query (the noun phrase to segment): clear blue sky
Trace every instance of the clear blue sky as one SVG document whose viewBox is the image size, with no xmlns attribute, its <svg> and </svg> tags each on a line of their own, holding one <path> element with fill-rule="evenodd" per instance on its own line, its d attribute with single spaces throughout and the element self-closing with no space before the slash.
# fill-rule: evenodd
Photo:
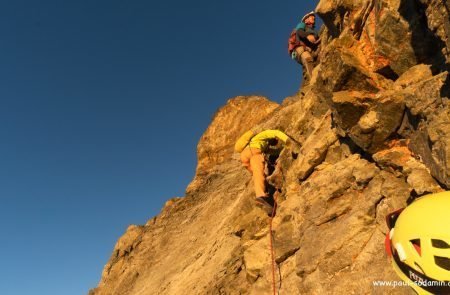
<svg viewBox="0 0 450 295">
<path fill-rule="evenodd" d="M 193 177 L 196 164 L 196 145 L 216 110 L 232 96 L 256 94 L 264 95 L 278 102 L 298 89 L 302 68 L 289 59 L 287 52 L 287 38 L 301 15 L 315 7 L 317 2 L 241 0 L 217 1 L 206 0 L 186 1 L 111 0 L 43 1 L 17 0 L 1 2 L 0 7 L 0 217 L 1 241 L 0 294 L 80 295 L 96 286 L 117 240 L 130 224 L 143 224 L 158 213 L 167 199 L 184 194 L 184 189 Z"/>
</svg>

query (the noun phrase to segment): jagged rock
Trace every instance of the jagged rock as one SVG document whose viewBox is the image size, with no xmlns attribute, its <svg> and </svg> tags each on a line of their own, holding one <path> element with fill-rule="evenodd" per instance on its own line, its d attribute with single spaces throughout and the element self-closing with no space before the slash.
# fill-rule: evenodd
<svg viewBox="0 0 450 295">
<path fill-rule="evenodd" d="M 433 193 L 440 192 L 442 189 L 434 179 L 425 165 L 413 157 L 412 153 L 405 144 L 399 143 L 401 144 L 385 150 L 381 151 L 373 155 L 374 160 L 382 167 L 385 169 L 391 168 L 394 174 L 396 169 L 401 172 L 407 180 L 407 182 L 417 195 L 422 195 L 428 193 Z"/>
<path fill-rule="evenodd" d="M 393 77 L 401 75 L 411 67 L 418 64 L 413 42 L 417 42 L 413 38 L 410 28 L 410 24 L 409 20 L 417 17 L 414 5 L 410 5 L 413 1 L 396 1 L 388 1 L 380 5 L 377 10 L 374 22 L 375 29 L 373 42 L 375 49 L 375 55 L 381 56 L 385 60 L 389 61 L 385 68 L 394 73 Z"/>
<path fill-rule="evenodd" d="M 408 184 L 411 186 L 418 195 L 423 195 L 427 193 L 434 193 L 442 191 L 442 189 L 431 176 L 427 169 L 415 169 L 410 174 L 407 179 Z"/>
<path fill-rule="evenodd" d="M 290 181 L 294 182 L 296 179 L 303 180 L 308 177 L 315 167 L 319 165 L 325 158 L 328 149 L 333 143 L 337 141 L 337 136 L 331 128 L 331 117 L 329 113 L 323 117 L 321 125 L 312 133 L 304 143 L 297 160 L 294 162 L 293 167 L 290 171 L 294 173 L 286 173 L 289 182 Z"/>
<path fill-rule="evenodd" d="M 418 63 L 425 63 L 430 64 L 437 68 L 444 69 L 446 60 L 448 65 L 448 36 L 449 32 L 448 3 L 446 4 L 442 1 L 421 1 L 400 1 L 399 11 L 403 19 L 407 21 L 409 25 L 408 29 L 411 37 L 411 44 L 414 50 Z"/>
<path fill-rule="evenodd" d="M 447 119 L 438 119 L 438 124 L 434 117 L 448 117 L 448 103 L 442 97 L 450 93 L 449 77 L 444 71 L 449 69 L 449 36 L 448 4 L 436 1 L 402 1 L 398 0 L 384 1 L 323 1 L 319 3 L 317 10 L 324 20 L 333 39 L 324 50 L 317 84 L 323 88 L 324 94 L 330 102 L 335 114 L 339 114 L 335 101 L 338 91 L 357 91 L 372 94 L 380 92 L 390 93 L 397 97 L 396 104 L 406 104 L 406 113 L 413 115 L 407 117 L 413 131 L 409 134 L 399 133 L 407 138 L 411 138 L 411 148 L 420 155 L 433 174 L 442 184 L 449 186 L 448 156 L 447 131 Z M 381 143 L 399 127 L 398 116 L 402 114 L 388 107 L 395 116 L 388 128 L 382 128 L 382 132 L 374 139 L 372 131 L 376 124 L 383 126 L 378 117 L 360 105 L 353 104 L 344 106 L 344 116 L 337 116 L 337 123 L 349 120 L 347 125 L 354 129 L 349 135 L 361 148 L 372 153 L 384 148 Z M 440 137 L 439 142 L 428 148 L 429 134 L 433 129 L 430 125 L 439 129 Z M 385 80 L 395 80 L 401 76 L 393 86 Z M 443 72 L 434 77 L 431 70 Z M 353 122 L 355 118 L 361 119 L 358 125 Z M 415 65 L 423 62 L 431 66 Z M 385 109 L 376 114 L 387 113 Z"/>
<path fill-rule="evenodd" d="M 450 4 L 448 1 L 430 0 L 421 0 L 422 7 L 425 7 L 425 12 L 429 30 L 436 35 L 434 39 L 436 45 L 436 49 L 441 50 L 441 52 L 436 52 L 435 57 L 435 62 L 431 64 L 436 68 L 449 70 L 450 58 Z M 448 88 L 450 84 L 449 78 L 447 78 L 446 85 L 447 85 L 447 89 L 443 96 L 450 97 L 450 91 Z"/>
<path fill-rule="evenodd" d="M 422 161 L 425 163 L 432 173 L 432 175 L 442 183 L 448 187 L 450 187 L 450 169 L 449 165 L 450 155 L 450 147 L 449 143 L 450 130 L 448 120 L 450 113 L 447 107 L 447 110 L 440 110 L 440 112 L 434 116 L 431 122 L 422 121 L 419 125 L 418 129 L 411 138 L 411 147 L 414 152 L 421 157 Z M 431 141 L 429 133 L 433 132 L 433 127 L 438 129 L 435 130 L 444 136 L 435 142 Z"/>
<path fill-rule="evenodd" d="M 386 169 L 391 168 L 394 170 L 400 170 L 400 172 L 406 172 L 408 165 L 409 161 L 414 161 L 412 153 L 407 146 L 407 142 L 400 142 L 387 149 L 379 151 L 373 155 L 373 158 L 379 166 L 386 170 Z M 411 170 L 406 173 L 411 174 Z"/>
<path fill-rule="evenodd" d="M 414 66 L 409 69 L 397 79 L 394 83 L 394 89 L 399 91 L 404 89 L 410 86 L 421 82 L 422 81 L 427 80 L 432 77 L 432 73 L 431 68 L 429 65 L 421 64 Z"/>
<path fill-rule="evenodd" d="M 130 225 L 124 235 L 117 242 L 110 260 L 106 265 L 103 272 L 102 277 L 107 278 L 99 283 L 99 288 L 108 288 L 108 284 L 118 279 L 117 272 L 121 269 L 128 268 L 127 264 L 128 258 L 133 256 L 133 251 L 141 243 L 144 232 L 145 232 L 144 227 L 140 226 Z M 127 277 L 123 280 L 123 284 L 128 287 L 128 286 L 133 284 L 136 276 L 137 272 L 133 272 L 133 275 Z"/>
<path fill-rule="evenodd" d="M 399 1 L 377 1 L 373 0 L 357 1 L 331 1 L 321 0 L 317 8 L 317 12 L 322 18 L 330 31 L 332 36 L 344 39 L 342 35 L 346 35 L 353 36 L 362 41 L 358 46 L 360 50 L 358 56 L 364 65 L 374 73 L 378 73 L 390 79 L 394 79 L 400 75 L 410 67 L 415 65 L 417 62 L 416 56 L 412 41 L 409 19 L 415 17 L 414 10 L 411 13 L 408 9 L 404 9 L 406 15 L 403 17 L 400 12 L 400 8 L 407 6 Z M 353 48 L 357 46 L 344 46 L 347 48 Z M 356 90 L 362 90 L 359 88 L 352 88 Z"/>
<path fill-rule="evenodd" d="M 329 165 L 322 170 L 314 172 L 308 180 L 301 185 L 300 190 L 297 194 L 307 199 L 303 202 L 297 202 L 300 214 L 305 216 L 305 220 L 300 226 L 301 236 L 300 247 L 296 254 L 297 262 L 297 273 L 303 280 L 300 286 L 300 293 L 309 294 L 322 291 L 326 293 L 339 294 L 346 289 L 345 293 L 359 292 L 364 285 L 367 290 L 372 280 L 381 280 L 387 276 L 384 266 L 376 256 L 367 256 L 361 260 L 360 255 L 365 255 L 365 248 L 377 248 L 382 238 L 374 239 L 374 235 L 380 235 L 376 220 L 376 210 L 381 198 L 385 198 L 395 207 L 394 203 L 400 201 L 405 194 L 392 194 L 382 181 L 377 190 L 372 188 L 382 176 L 376 166 L 354 155 L 334 165 Z M 371 271 L 363 276 L 363 280 L 357 283 L 351 281 L 349 277 L 358 277 L 358 272 L 370 266 Z M 289 196 L 287 202 L 294 196 Z M 379 264 L 376 269 L 374 263 Z M 383 190 L 386 196 L 381 195 Z"/>
<path fill-rule="evenodd" d="M 195 178 L 188 187 L 186 196 L 168 201 L 159 215 L 151 219 L 142 227 L 130 227 L 118 243 L 105 269 L 99 287 L 89 292 L 94 295 L 176 294 L 272 294 L 272 265 L 269 243 L 273 237 L 276 270 L 275 285 L 281 294 L 414 294 L 409 288 L 376 287 L 373 282 L 398 280 L 384 251 L 384 237 L 388 230 L 385 224 L 386 214 L 405 206 L 411 197 L 450 188 L 450 148 L 449 59 L 450 5 L 448 1 L 428 0 L 332 0 L 320 0 L 317 9 L 327 28 L 322 30 L 320 61 L 309 84 L 279 105 L 260 97 L 239 97 L 230 100 L 219 110 L 198 144 L 198 165 Z M 279 165 L 270 179 L 275 188 L 278 207 L 271 232 L 266 213 L 255 206 L 251 175 L 241 167 L 238 156 L 232 153 L 234 141 L 249 128 L 262 129 L 281 129 L 302 144 L 298 155 L 285 148 L 278 159 Z"/>
<path fill-rule="evenodd" d="M 144 231 L 142 226 L 130 225 L 127 230 L 125 234 L 120 238 L 116 245 L 114 249 L 114 254 L 113 255 L 118 259 L 126 256 L 129 255 L 136 246 L 139 245 L 141 237 Z"/>
<path fill-rule="evenodd" d="M 374 1 L 372 0 L 355 1 L 347 0 L 327 1 L 321 0 L 316 8 L 316 13 L 320 15 L 327 27 L 334 37 L 338 37 L 343 30 L 348 29 L 353 31 L 362 28 L 370 12 L 373 9 Z"/>
<path fill-rule="evenodd" d="M 431 116 L 439 107 L 439 106 L 443 106 L 443 100 L 440 94 L 443 85 L 447 77 L 447 73 L 440 74 L 411 85 L 404 90 L 408 91 L 412 94 L 406 97 L 406 105 L 411 112 L 411 114 L 415 116 L 420 115 L 427 118 Z"/>
<path fill-rule="evenodd" d="M 404 94 L 392 91 L 386 91 L 375 94 L 351 91 L 342 91 L 333 93 L 332 104 L 333 112 L 335 115 L 335 121 L 348 135 L 356 144 L 364 150 L 372 153 L 378 150 L 384 146 L 384 142 L 396 131 L 402 122 L 404 106 Z"/>
<path fill-rule="evenodd" d="M 447 98 L 441 96 L 448 74 L 447 72 L 432 76 L 429 71 L 424 71 L 425 73 L 421 75 L 421 79 L 409 79 L 401 83 L 404 92 L 408 94 L 405 100 L 408 111 L 406 116 L 403 121 L 403 125 L 399 132 L 402 135 L 411 139 L 410 147 L 414 153 L 418 155 L 430 170 L 433 176 L 446 186 L 450 186 L 450 165 L 448 164 L 450 159 L 450 105 Z M 413 68 L 410 73 L 415 73 L 419 69 Z"/>
<path fill-rule="evenodd" d="M 340 39 L 336 39 L 332 41 L 324 52 L 321 65 L 321 71 L 317 81 L 328 93 L 333 92 L 349 90 L 360 91 L 364 91 L 372 93 L 376 93 L 381 89 L 388 88 L 390 84 L 385 78 L 378 74 L 370 71 L 365 55 L 358 47 L 358 42 L 350 35 L 346 35 Z"/>
<path fill-rule="evenodd" d="M 260 277 L 266 277 L 269 270 L 269 266 L 271 265 L 271 254 L 268 247 L 269 243 L 269 236 L 266 235 L 266 237 L 257 241 L 250 247 L 245 251 L 243 256 L 247 274 L 248 279 L 252 282 L 254 282 Z"/>
</svg>

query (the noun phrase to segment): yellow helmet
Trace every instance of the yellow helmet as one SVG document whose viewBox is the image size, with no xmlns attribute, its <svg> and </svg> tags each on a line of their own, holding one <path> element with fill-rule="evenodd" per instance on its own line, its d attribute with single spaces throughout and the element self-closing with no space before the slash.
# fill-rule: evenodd
<svg viewBox="0 0 450 295">
<path fill-rule="evenodd" d="M 397 274 L 417 292 L 420 294 L 450 294 L 450 191 L 427 195 L 420 198 L 404 209 L 395 212 L 387 216 L 387 220 L 390 231 L 386 238 L 386 249 L 392 258 L 392 264 Z"/>
</svg>

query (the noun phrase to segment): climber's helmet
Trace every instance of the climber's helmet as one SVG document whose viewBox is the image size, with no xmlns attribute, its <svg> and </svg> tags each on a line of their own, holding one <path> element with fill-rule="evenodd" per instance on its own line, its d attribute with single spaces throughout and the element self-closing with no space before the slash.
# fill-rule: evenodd
<svg viewBox="0 0 450 295">
<path fill-rule="evenodd" d="M 397 274 L 411 287 L 420 294 L 450 294 L 450 191 L 441 193 L 432 194 L 419 198 L 406 208 L 394 212 L 388 215 L 386 219 L 389 229 L 385 241 L 386 251 L 391 258 L 392 265 Z"/>
</svg>

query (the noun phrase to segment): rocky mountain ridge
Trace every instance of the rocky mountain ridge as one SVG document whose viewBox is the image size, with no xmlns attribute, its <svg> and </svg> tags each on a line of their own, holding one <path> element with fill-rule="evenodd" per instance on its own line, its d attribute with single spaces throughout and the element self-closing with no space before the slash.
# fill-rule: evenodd
<svg viewBox="0 0 450 295">
<path fill-rule="evenodd" d="M 450 189 L 450 49 L 450 1 L 426 0 L 321 0 L 316 10 L 326 25 L 321 34 L 322 46 L 319 65 L 314 69 L 312 80 L 295 95 L 286 99 L 279 105 L 263 97 L 238 97 L 231 99 L 217 113 L 198 144 L 198 164 L 195 178 L 188 187 L 185 196 L 168 201 L 159 215 L 142 226 L 130 226 L 117 243 L 110 260 L 105 267 L 98 287 L 90 291 L 91 295 L 112 294 L 272 294 L 272 261 L 269 247 L 270 241 L 269 220 L 263 211 L 255 207 L 251 175 L 240 165 L 238 155 L 232 153 L 234 142 L 242 133 L 251 128 L 283 130 L 303 145 L 295 158 L 287 148 L 279 156 L 280 168 L 270 178 L 271 184 L 277 188 L 278 211 L 273 221 L 273 237 L 276 266 L 276 286 L 281 294 L 412 294 L 408 288 L 375 287 L 373 282 L 398 280 L 384 253 L 384 237 L 387 231 L 384 219 L 387 213 L 405 206 L 407 200 L 428 193 Z"/>
</svg>

